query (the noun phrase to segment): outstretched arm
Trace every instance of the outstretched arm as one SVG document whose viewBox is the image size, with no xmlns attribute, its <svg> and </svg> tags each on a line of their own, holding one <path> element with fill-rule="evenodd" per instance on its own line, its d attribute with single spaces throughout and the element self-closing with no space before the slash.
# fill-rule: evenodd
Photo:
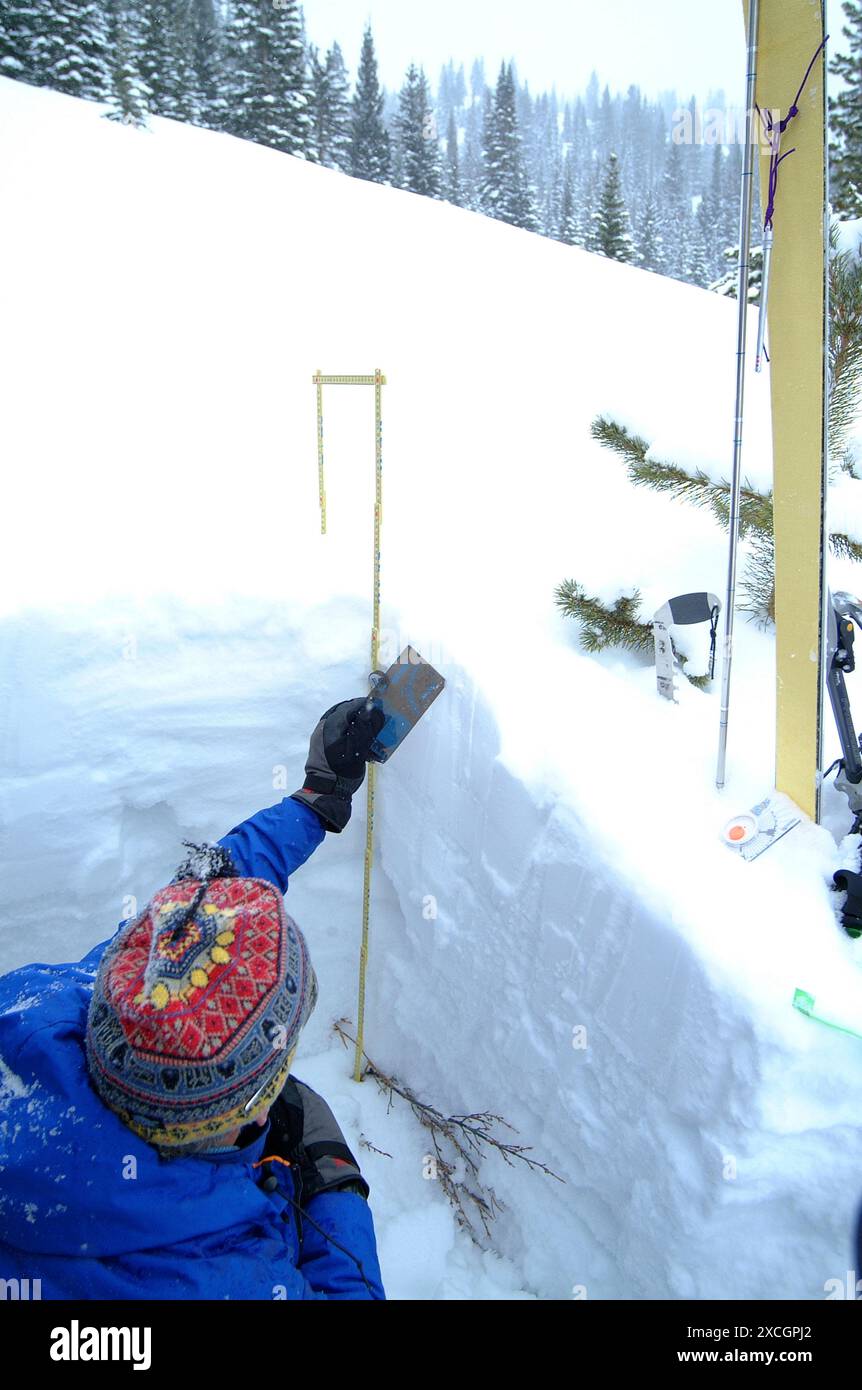
<svg viewBox="0 0 862 1390">
<path fill-rule="evenodd" d="M 278 804 L 260 811 L 234 828 L 218 841 L 229 853 L 240 876 L 262 878 L 273 883 L 282 893 L 286 893 L 289 876 L 305 862 L 324 839 L 326 831 L 320 817 L 307 806 L 291 798 L 285 798 Z"/>
</svg>

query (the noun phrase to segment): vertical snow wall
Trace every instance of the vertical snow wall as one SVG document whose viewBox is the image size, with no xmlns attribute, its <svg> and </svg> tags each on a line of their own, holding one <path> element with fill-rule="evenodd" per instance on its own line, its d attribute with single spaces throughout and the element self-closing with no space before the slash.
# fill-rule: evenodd
<svg viewBox="0 0 862 1390">
<path fill-rule="evenodd" d="M 805 1062 L 759 1031 L 743 998 L 721 987 L 686 939 L 685 924 L 650 908 L 615 866 L 599 857 L 587 825 L 563 804 L 535 797 L 500 762 L 494 718 L 466 675 L 450 687 L 425 750 L 405 745 L 398 775 L 381 778 L 379 840 L 382 871 L 394 889 L 400 912 L 376 920 L 372 940 L 369 1053 L 398 1072 L 405 1047 L 414 1059 L 410 1083 L 422 1097 L 457 1113 L 489 1109 L 517 1126 L 519 1141 L 565 1180 L 565 1184 L 497 1161 L 487 1169 L 488 1181 L 509 1209 L 494 1228 L 502 1248 L 544 1296 L 616 1298 L 823 1298 L 826 1282 L 852 1269 L 851 1230 L 860 1189 L 858 1127 L 807 1115 L 804 1099 L 775 1115 L 769 1087 L 797 1070 L 799 1091 L 806 1090 Z M 848 1041 L 821 1033 L 815 1042 L 835 1049 L 836 1076 L 846 1068 Z"/>
</svg>

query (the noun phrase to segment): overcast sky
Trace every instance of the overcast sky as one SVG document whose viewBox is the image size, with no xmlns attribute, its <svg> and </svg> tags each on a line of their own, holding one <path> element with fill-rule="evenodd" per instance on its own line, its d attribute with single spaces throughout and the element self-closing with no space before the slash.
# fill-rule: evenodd
<svg viewBox="0 0 862 1390">
<path fill-rule="evenodd" d="M 432 0 L 303 0 L 308 38 L 324 50 L 337 38 L 353 79 L 356 74 L 364 24 L 370 18 L 383 82 L 390 89 L 398 90 L 411 60 L 425 68 L 435 92 L 440 69 L 450 57 L 465 64 L 467 78 L 474 57 L 484 57 L 488 82 L 494 81 L 501 62 L 514 57 L 520 77 L 535 93 L 556 86 L 560 96 L 583 92 L 593 68 L 614 91 L 636 83 L 649 95 L 675 88 L 683 98 L 693 93 L 703 102 L 710 92 L 724 90 L 732 102 L 744 87 L 744 36 L 741 0 Z M 826 0 L 832 38 L 840 42 L 841 0 Z"/>
</svg>

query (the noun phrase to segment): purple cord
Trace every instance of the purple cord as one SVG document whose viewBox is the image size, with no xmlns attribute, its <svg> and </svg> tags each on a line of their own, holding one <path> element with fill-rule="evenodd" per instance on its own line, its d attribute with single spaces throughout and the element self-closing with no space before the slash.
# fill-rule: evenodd
<svg viewBox="0 0 862 1390">
<path fill-rule="evenodd" d="M 818 56 L 830 37 L 826 35 L 813 56 L 794 100 L 789 109 L 786 117 L 776 126 L 769 111 L 764 115 L 759 106 L 755 106 L 763 122 L 764 130 L 769 138 L 771 151 L 768 191 L 768 202 L 764 222 L 764 228 L 773 227 L 773 222 L 778 182 L 778 169 L 781 162 L 795 151 L 795 147 L 780 156 L 779 152 L 781 137 L 791 122 L 798 114 L 798 104 Z"/>
</svg>

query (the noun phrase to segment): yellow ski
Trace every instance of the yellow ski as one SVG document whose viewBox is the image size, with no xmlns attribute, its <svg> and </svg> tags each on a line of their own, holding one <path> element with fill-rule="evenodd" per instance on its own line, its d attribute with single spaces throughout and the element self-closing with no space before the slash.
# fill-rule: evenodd
<svg viewBox="0 0 862 1390">
<path fill-rule="evenodd" d="M 759 0 L 756 95 L 761 115 L 760 175 L 762 224 L 773 243 L 769 276 L 767 349 L 770 361 L 774 464 L 775 593 L 777 699 L 776 786 L 812 818 L 818 818 L 823 697 L 824 571 L 828 338 L 827 257 L 828 252 L 824 3 L 820 0 Z M 747 25 L 751 0 L 743 0 Z"/>
</svg>

